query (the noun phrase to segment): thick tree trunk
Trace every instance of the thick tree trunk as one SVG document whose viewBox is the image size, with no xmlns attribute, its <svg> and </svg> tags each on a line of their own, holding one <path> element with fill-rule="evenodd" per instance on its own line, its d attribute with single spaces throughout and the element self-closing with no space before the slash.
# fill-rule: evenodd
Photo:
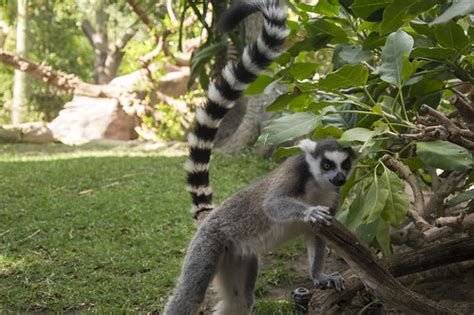
<svg viewBox="0 0 474 315">
<path fill-rule="evenodd" d="M 28 100 L 28 81 L 27 74 L 24 72 L 19 70 L 15 70 L 13 91 L 12 114 L 12 124 L 18 124 L 23 122 Z M 27 14 L 28 0 L 18 0 L 17 9 L 17 28 L 16 51 L 17 54 L 22 57 L 27 57 L 28 18 Z"/>
<path fill-rule="evenodd" d="M 105 12 L 103 3 L 97 10 L 95 16 L 95 26 L 94 28 L 86 18 L 82 23 L 82 28 L 84 33 L 88 39 L 93 49 L 95 58 L 94 67 L 94 80 L 96 84 L 106 84 L 112 80 L 116 75 L 124 54 L 122 50 L 128 42 L 135 34 L 137 30 L 133 28 L 128 29 L 115 43 L 109 43 L 107 23 L 109 18 L 108 14 Z"/>
</svg>

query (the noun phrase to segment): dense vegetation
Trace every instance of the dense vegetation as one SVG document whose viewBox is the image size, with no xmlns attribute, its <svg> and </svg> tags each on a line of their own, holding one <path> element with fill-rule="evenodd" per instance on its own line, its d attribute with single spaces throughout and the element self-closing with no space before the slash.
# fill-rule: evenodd
<svg viewBox="0 0 474 315">
<path fill-rule="evenodd" d="M 289 26 L 291 30 L 285 53 L 245 91 L 247 95 L 276 94 L 277 98 L 267 109 L 274 117 L 263 129 L 257 145 L 274 147 L 276 160 L 299 152 L 295 142 L 306 136 L 316 140 L 329 136 L 338 138 L 341 144 L 354 146 L 361 155 L 351 176 L 342 191 L 343 203 L 338 218 L 364 242 L 385 256 L 390 256 L 399 243 L 416 248 L 446 237 L 458 238 L 462 235 L 474 235 L 473 169 L 474 131 L 473 81 L 474 5 L 471 0 L 332 0 L 305 1 L 291 0 Z M 0 311 L 24 312 L 29 311 L 59 312 L 88 310 L 102 312 L 118 311 L 133 312 L 160 309 L 175 280 L 187 242 L 195 229 L 187 212 L 189 200 L 185 192 L 181 158 L 171 158 L 139 150 L 99 148 L 84 151 L 54 145 L 45 147 L 1 146 L 0 151 L 0 185 L 3 195 L 0 203 Z M 188 83 L 189 93 L 181 97 L 192 110 L 205 89 L 227 59 L 237 57 L 245 43 L 242 26 L 224 37 L 216 31 L 215 24 L 228 2 L 217 0 L 154 1 L 71 0 L 59 1 L 36 0 L 29 3 L 29 59 L 75 75 L 86 83 L 107 84 L 112 78 L 99 80 L 98 67 L 101 58 L 86 31 L 88 22 L 108 43 L 106 54 L 119 47 L 119 65 L 116 76 L 144 69 L 148 72 L 147 81 L 134 88 L 147 106 L 138 114 L 143 128 L 165 139 L 182 140 L 191 119 L 165 101 L 153 99 L 156 83 L 169 65 L 189 67 L 191 75 Z M 257 161 L 250 156 L 235 158 L 218 156 L 212 164 L 218 202 L 270 169 L 273 163 Z M 29 80 L 28 120 L 52 120 L 71 96 L 43 82 Z M 282 286 L 281 280 L 295 277 L 281 261 L 297 256 L 303 250 L 298 242 L 271 258 L 275 263 L 263 271 L 257 288 L 257 310 L 288 307 L 260 299 L 267 296 L 268 283 Z M 15 52 L 16 2 L 3 0 L 2 5 L 0 43 L 4 51 Z M 13 69 L 0 64 L 0 123 L 10 123 L 13 77 Z M 134 33 L 123 46 L 112 46 L 130 31 Z"/>
<path fill-rule="evenodd" d="M 299 3 L 294 6 L 294 18 L 289 24 L 292 34 L 288 50 L 275 64 L 273 73 L 260 76 L 247 92 L 253 94 L 279 89 L 282 93 L 267 110 L 283 114 L 265 128 L 260 138 L 261 144 L 278 144 L 309 134 L 316 139 L 328 136 L 340 138 L 340 144 L 357 146 L 362 156 L 342 194 L 346 199 L 344 210 L 339 216 L 363 240 L 380 248 L 386 256 L 390 254 L 389 225 L 398 228 L 405 218 L 409 208 L 409 198 L 404 189 L 408 174 L 413 174 L 423 190 L 442 195 L 435 203 L 433 199 L 425 206 L 416 186 L 414 209 L 408 213 L 423 232 L 429 230 L 432 216 L 445 216 L 447 209 L 473 197 L 473 191 L 469 190 L 474 178 L 472 174 L 474 141 L 471 99 L 461 94 L 466 90 L 472 93 L 474 28 L 467 15 L 474 10 L 471 1 L 399 0 L 370 1 L 366 0 L 342 1 L 322 0 L 315 6 Z M 315 72 L 322 67 L 317 55 L 332 53 L 329 73 L 321 75 Z M 277 157 L 295 152 L 294 147 L 279 149 Z M 440 183 L 451 181 L 452 186 L 447 191 L 440 189 Z M 456 197 L 445 203 L 443 199 L 456 192 Z M 417 213 L 430 222 L 417 217 Z M 470 111 L 463 110 L 470 106 Z"/>
</svg>

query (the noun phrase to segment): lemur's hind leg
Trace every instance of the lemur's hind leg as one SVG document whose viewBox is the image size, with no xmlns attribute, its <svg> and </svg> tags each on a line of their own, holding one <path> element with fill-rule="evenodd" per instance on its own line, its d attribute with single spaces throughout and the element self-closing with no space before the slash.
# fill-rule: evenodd
<svg viewBox="0 0 474 315">
<path fill-rule="evenodd" d="M 169 299 L 164 311 L 164 315 L 192 315 L 197 314 L 205 296 L 206 291 L 215 274 L 224 249 L 223 237 L 215 231 L 208 231 L 204 228 L 199 230 L 191 242 L 186 255 L 180 277 L 177 285 L 172 297 Z"/>
<path fill-rule="evenodd" d="M 214 315 L 246 315 L 250 313 L 254 302 L 254 292 L 258 269 L 258 259 L 256 255 L 248 254 L 244 256 L 232 245 L 228 245 L 222 258 L 215 281 L 220 300 L 216 306 Z"/>
<path fill-rule="evenodd" d="M 326 244 L 322 239 L 318 237 L 313 234 L 308 234 L 305 238 L 310 266 L 310 275 L 312 280 L 316 287 L 327 288 L 334 288 L 338 291 L 344 290 L 344 280 L 337 272 L 328 275 L 323 273 L 322 270 L 324 263 L 325 258 L 327 254 Z"/>
</svg>

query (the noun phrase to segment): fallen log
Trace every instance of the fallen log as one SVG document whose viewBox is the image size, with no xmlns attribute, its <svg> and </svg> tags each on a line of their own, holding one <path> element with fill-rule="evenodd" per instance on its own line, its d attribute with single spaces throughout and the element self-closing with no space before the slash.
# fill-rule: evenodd
<svg viewBox="0 0 474 315">
<path fill-rule="evenodd" d="M 352 286 L 359 286 L 363 283 L 382 302 L 408 314 L 456 314 L 452 311 L 405 287 L 389 272 L 390 267 L 387 268 L 381 265 L 366 246 L 361 243 L 354 235 L 337 220 L 334 220 L 330 226 L 321 226 L 318 230 L 318 235 L 325 239 L 329 244 L 346 262 L 351 267 L 352 271 L 344 274 L 346 281 L 346 290 L 353 290 Z M 414 261 L 401 257 L 393 267 L 395 274 L 408 269 L 408 263 L 415 265 Z M 426 262 L 423 266 L 414 267 L 412 270 L 422 270 L 428 266 L 435 263 Z M 317 308 L 320 304 L 313 298 L 311 306 Z M 463 256 L 460 252 L 456 257 Z M 468 245 L 474 248 L 474 243 Z M 446 247 L 446 251 L 450 250 Z M 357 276 L 360 280 L 356 279 Z"/>
<path fill-rule="evenodd" d="M 414 251 L 394 256 L 388 261 L 387 268 L 394 277 L 404 276 L 445 265 L 474 259 L 474 238 L 468 237 L 439 244 L 433 244 Z M 340 304 L 346 303 L 352 300 L 359 290 L 364 289 L 364 286 L 354 271 L 348 270 L 341 275 L 346 279 L 345 285 L 346 289 L 340 293 L 333 290 L 319 290 L 313 295 L 312 302 L 317 314 L 324 314 L 329 313 Z"/>
</svg>

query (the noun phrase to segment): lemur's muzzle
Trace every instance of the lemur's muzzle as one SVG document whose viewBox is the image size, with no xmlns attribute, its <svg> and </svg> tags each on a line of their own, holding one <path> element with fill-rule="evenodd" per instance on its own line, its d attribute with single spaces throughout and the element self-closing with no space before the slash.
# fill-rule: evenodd
<svg viewBox="0 0 474 315">
<path fill-rule="evenodd" d="M 338 172 L 336 176 L 330 180 L 331 183 L 336 186 L 341 186 L 345 184 L 346 180 L 346 178 L 344 174 L 340 172 Z"/>
</svg>

